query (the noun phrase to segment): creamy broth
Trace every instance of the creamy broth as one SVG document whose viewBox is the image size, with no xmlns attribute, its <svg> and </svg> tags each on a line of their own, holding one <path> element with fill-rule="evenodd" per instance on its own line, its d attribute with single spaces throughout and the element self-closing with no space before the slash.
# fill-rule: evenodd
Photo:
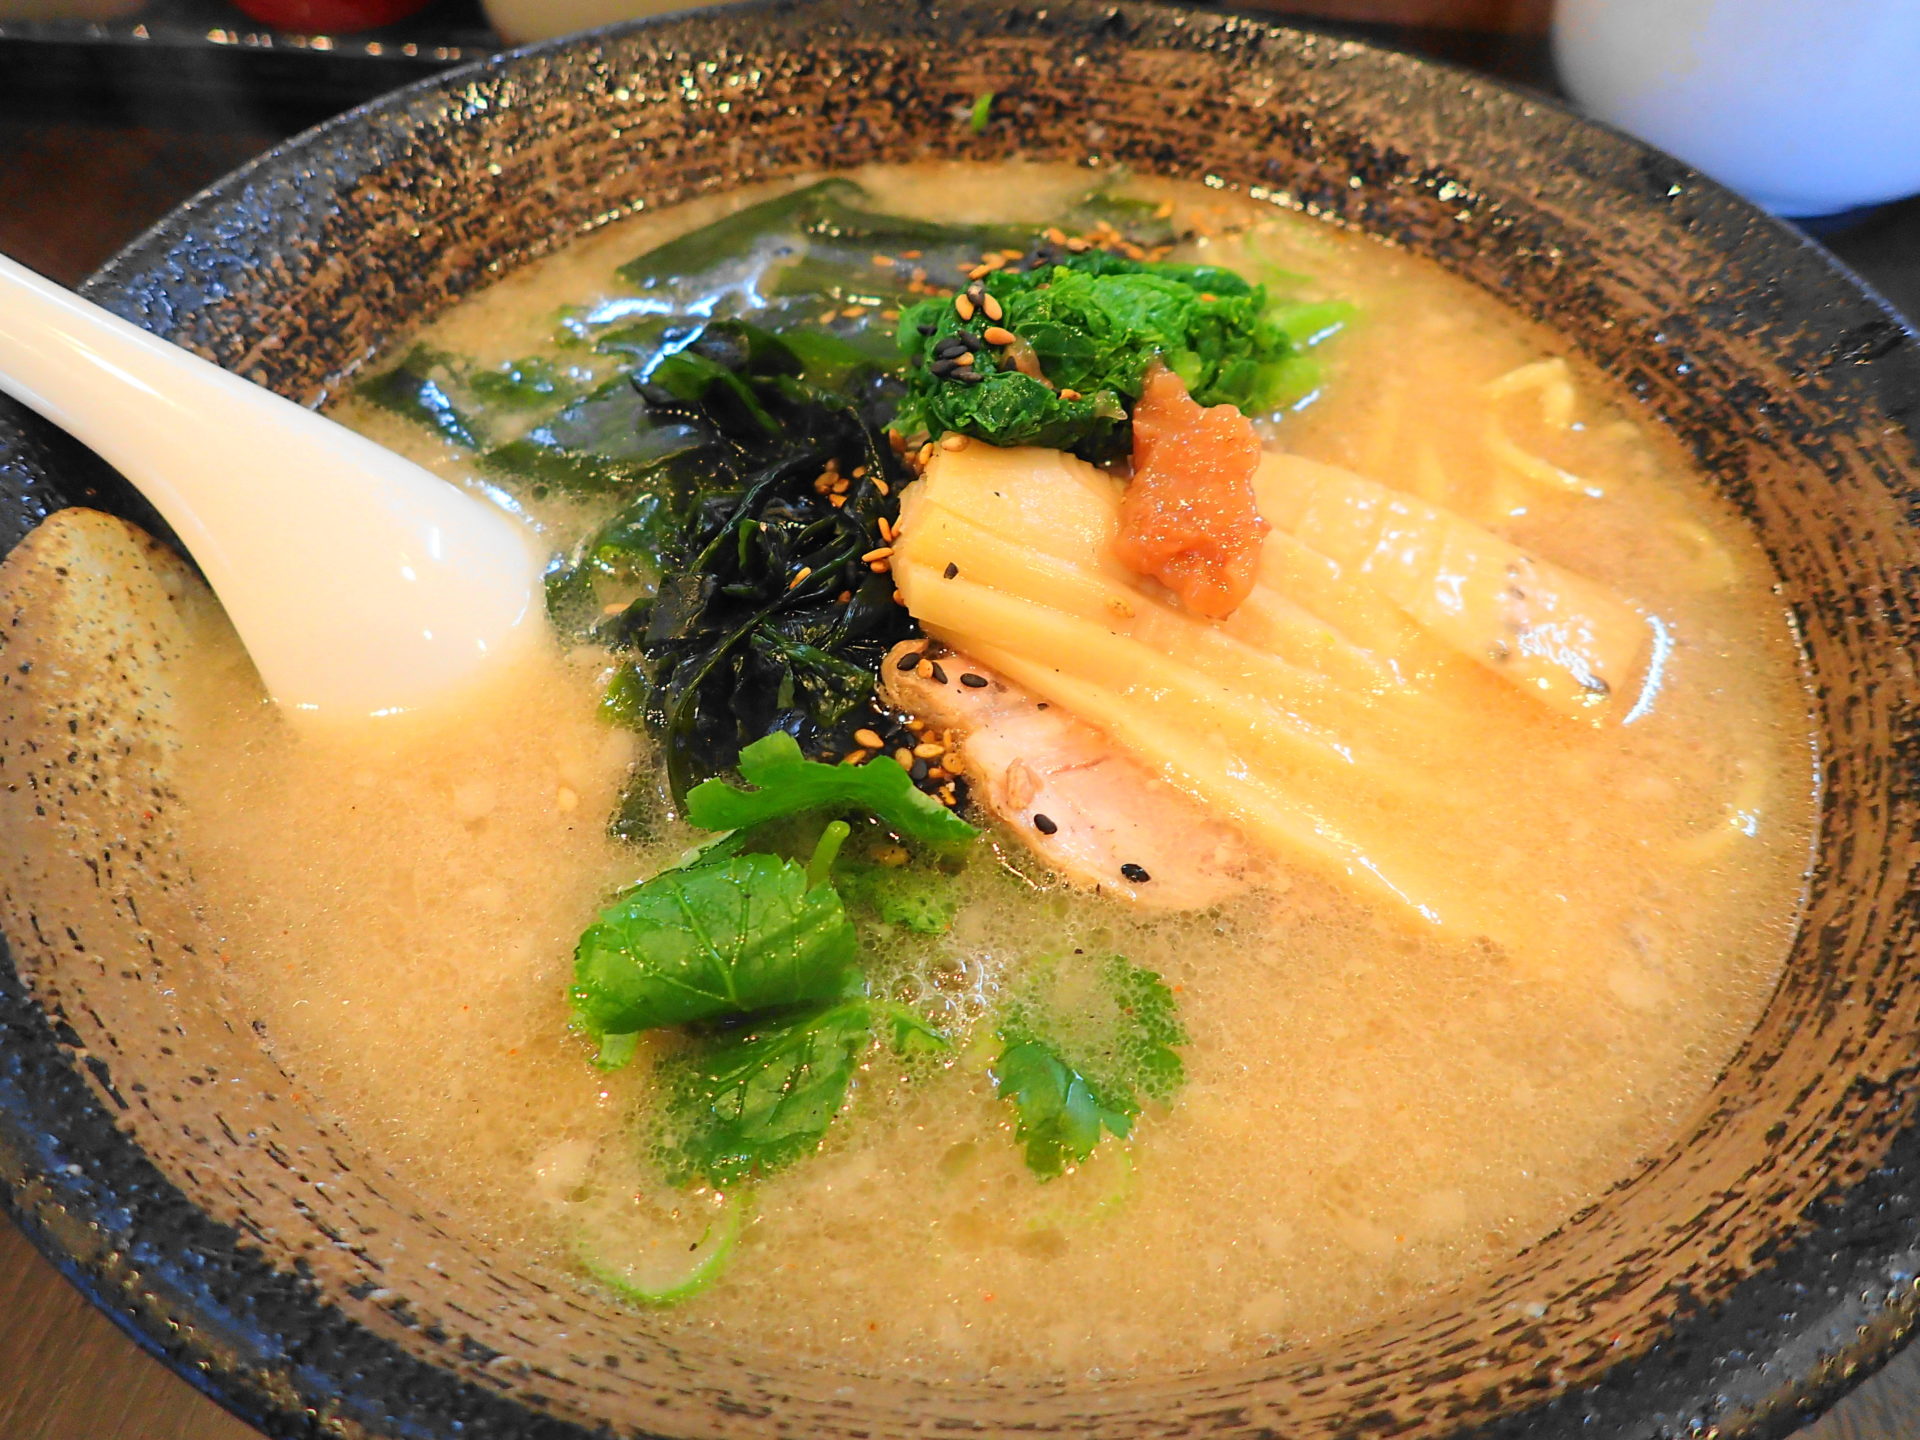
<svg viewBox="0 0 1920 1440">
<path fill-rule="evenodd" d="M 1076 1173 L 1042 1185 L 1026 1171 L 977 1045 L 911 1071 L 883 1055 L 856 1080 L 855 1111 L 813 1156 L 761 1184 L 733 1266 L 712 1289 L 648 1323 L 716 1334 L 747 1348 L 948 1374 L 1153 1372 L 1252 1353 L 1379 1315 L 1519 1251 L 1668 1143 L 1760 1012 L 1789 943 L 1808 859 L 1814 789 L 1810 726 L 1788 620 L 1759 547 L 1657 431 L 1575 363 L 1571 430 L 1548 424 L 1558 372 L 1521 372 L 1563 346 L 1431 265 L 1375 242 L 1213 190 L 1134 182 L 1207 232 L 1198 259 L 1311 275 L 1313 291 L 1352 299 L 1362 318 L 1326 350 L 1323 392 L 1270 429 L 1272 442 L 1425 495 L 1633 599 L 1673 637 L 1656 692 L 1634 723 L 1585 737 L 1578 762 L 1488 788 L 1487 807 L 1538 807 L 1552 874 L 1579 885 L 1542 902 L 1541 926 L 1571 938 L 1524 962 L 1479 944 L 1442 941 L 1299 865 L 1214 913 L 1154 916 L 1044 882 L 1003 835 L 967 869 L 960 921 L 937 946 L 870 957 L 883 989 L 964 1030 L 1038 954 L 1116 951 L 1166 977 L 1190 1034 L 1186 1089 Z M 573 941 L 612 891 L 674 860 L 691 831 L 640 848 L 608 838 L 605 819 L 646 744 L 595 716 L 598 654 L 546 654 L 498 682 L 458 718 L 294 734 L 262 706 L 228 638 L 209 632 L 194 694 L 185 776 L 193 864 L 225 943 L 227 985 L 316 1104 L 399 1173 L 526 1258 L 572 1274 L 570 1205 L 586 1193 L 647 1192 L 632 1225 L 658 1224 L 663 1202 L 644 1145 L 648 1065 L 603 1074 L 567 1023 Z M 616 263 L 743 202 L 738 196 L 627 220 L 501 282 L 422 332 L 426 341 L 494 363 L 547 344 L 559 307 L 617 300 Z M 1044 217 L 1087 186 L 1085 170 L 925 167 L 860 175 L 887 209 L 964 219 Z M 355 400 L 338 416 L 465 485 L 488 486 L 451 446 Z M 557 550 L 593 518 L 587 506 L 524 501 Z M 1563 749 L 1559 719 L 1541 711 L 1542 747 Z M 1524 474 L 1526 457 L 1575 479 L 1565 485 Z"/>
</svg>

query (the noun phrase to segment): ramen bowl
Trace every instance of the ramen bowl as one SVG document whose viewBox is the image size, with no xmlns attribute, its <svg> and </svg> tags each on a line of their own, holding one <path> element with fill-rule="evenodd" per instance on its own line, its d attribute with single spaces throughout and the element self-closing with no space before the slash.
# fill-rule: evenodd
<svg viewBox="0 0 1920 1440">
<path fill-rule="evenodd" d="M 1173 1376 L 1041 1384 L 777 1363 L 654 1322 L 526 1268 L 328 1124 L 259 1043 L 193 945 L 194 881 L 175 860 L 164 794 L 135 834 L 97 820 L 126 755 L 82 743 L 64 757 L 0 747 L 8 777 L 4 926 L 14 944 L 0 974 L 0 1173 L 13 1213 L 36 1242 L 151 1349 L 269 1434 L 426 1437 L 1063 1435 L 1112 1437 L 1781 1434 L 1830 1401 L 1900 1344 L 1920 1308 L 1920 1143 L 1911 1124 L 1920 992 L 1913 967 L 1920 679 L 1916 679 L 1920 350 L 1898 320 L 1820 250 L 1678 163 L 1541 100 L 1436 64 L 1254 20 L 1137 5 L 990 0 L 862 5 L 828 1 L 704 11 L 505 57 L 399 93 L 276 149 L 171 216 L 88 283 L 93 299 L 310 405 L 336 395 L 385 341 L 500 275 L 624 214 L 795 173 L 922 158 L 1095 160 L 1246 193 L 1390 239 L 1550 323 L 1672 432 L 1760 535 L 1800 629 L 1820 743 L 1819 859 L 1788 967 L 1762 1018 L 1672 1144 L 1526 1251 L 1365 1327 Z M 0 522 L 9 545 L 49 508 L 81 501 L 149 520 L 123 486 L 16 411 L 0 411 Z M 990 89 L 996 120 L 982 132 L 955 118 Z"/>
</svg>

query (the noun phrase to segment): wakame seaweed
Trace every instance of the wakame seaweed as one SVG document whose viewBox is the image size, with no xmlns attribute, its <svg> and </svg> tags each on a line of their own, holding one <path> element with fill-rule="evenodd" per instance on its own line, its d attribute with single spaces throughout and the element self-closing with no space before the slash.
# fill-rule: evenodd
<svg viewBox="0 0 1920 1440">
<path fill-rule="evenodd" d="M 1006 248 L 1024 252 L 1038 236 L 1038 226 L 1019 224 L 951 224 L 865 209 L 866 191 L 852 180 L 829 178 L 755 204 L 651 250 L 620 267 L 620 278 L 642 289 L 686 290 L 690 277 L 705 277 L 730 268 L 747 278 L 778 271 L 784 266 L 806 261 L 821 282 L 812 293 L 830 295 L 839 287 L 875 286 L 873 294 L 902 293 L 915 268 L 929 275 L 952 276 L 958 267 L 974 264 L 983 251 Z M 801 293 L 806 287 L 791 283 L 761 289 L 761 293 Z M 875 265 L 876 254 L 889 263 Z"/>
<path fill-rule="evenodd" d="M 638 711 L 662 748 L 669 792 L 677 804 L 698 781 L 729 771 L 741 749 L 765 735 L 785 731 L 810 753 L 850 748 L 850 731 L 876 721 L 874 674 L 887 648 L 916 632 L 906 612 L 894 602 L 891 576 L 860 558 L 880 545 L 879 520 L 896 518 L 898 489 L 910 478 L 877 426 L 877 413 L 891 410 L 897 391 L 851 356 L 815 341 L 795 343 L 745 322 L 722 321 L 658 364 L 639 388 L 651 412 L 700 434 L 700 443 L 664 462 L 651 480 L 652 506 L 637 499 L 585 543 L 549 582 L 558 620 L 585 625 L 622 655 L 626 671 L 610 693 L 641 696 Z M 625 583 L 643 591 L 648 563 L 657 563 L 657 584 L 608 617 L 591 615 L 603 582 Z"/>
<path fill-rule="evenodd" d="M 482 444 L 480 424 L 472 405 L 462 403 L 466 365 L 459 357 L 426 345 L 415 345 L 391 368 L 358 383 L 356 393 L 378 407 L 437 433 L 444 439 L 462 448 L 475 449 Z"/>
</svg>

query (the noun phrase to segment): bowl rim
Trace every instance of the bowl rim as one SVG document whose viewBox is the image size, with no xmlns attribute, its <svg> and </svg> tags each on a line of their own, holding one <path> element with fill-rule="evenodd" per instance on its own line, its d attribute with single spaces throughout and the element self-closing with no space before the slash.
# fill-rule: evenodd
<svg viewBox="0 0 1920 1440">
<path fill-rule="evenodd" d="M 313 1435 L 342 1425 L 372 1434 L 583 1440 L 600 1433 L 476 1388 L 346 1319 L 297 1280 L 246 1253 L 237 1233 L 206 1216 L 120 1129 L 8 962 L 0 967 L 0 1207 L 49 1261 L 140 1347 L 232 1413 L 275 1438 Z M 1867 1179 L 1813 1207 L 1814 1222 L 1715 1308 L 1686 1312 L 1668 1342 L 1616 1366 L 1591 1384 L 1458 1432 L 1489 1437 L 1568 1431 L 1627 1436 L 1699 1430 L 1763 1440 L 1789 1433 L 1887 1362 L 1920 1324 L 1920 1239 L 1909 1188 L 1920 1181 L 1920 1128 L 1910 1116 Z M 1188 26 L 1249 27 L 1286 46 L 1312 36 L 1448 74 L 1483 103 L 1542 107 L 1636 156 L 1657 158 L 1688 186 L 1768 227 L 1766 246 L 1824 273 L 1878 312 L 1897 337 L 1875 360 L 1892 419 L 1914 436 L 1920 411 L 1920 333 L 1869 284 L 1807 235 L 1663 152 L 1540 91 L 1335 26 L 1253 12 L 1118 0 L 1053 0 L 1044 7 L 1078 25 L 1124 16 L 1147 25 L 1180 13 Z M 240 200 L 257 179 L 285 172 L 329 144 L 375 142 L 390 124 L 478 80 L 565 52 L 712 17 L 833 6 L 841 0 L 739 0 L 721 6 L 665 13 L 501 52 L 398 87 L 278 143 L 170 210 L 78 288 L 149 328 L 162 328 L 134 302 L 138 287 L 200 222 Z M 318 1363 L 292 1354 L 272 1325 L 289 1317 L 350 1341 Z M 1843 1265 L 1845 1300 L 1813 1320 L 1788 1325 L 1814 1276 L 1831 1285 Z M 1041 0 L 915 0 L 923 9 L 990 14 Z M 350 1386 L 378 1375 L 378 1405 L 364 1409 Z M 408 1415 L 392 1414 L 394 1396 L 409 1397 Z M 1902 1081 L 1920 1080 L 1920 1060 Z M 1709 1394 L 1724 1406 L 1707 1414 Z"/>
</svg>

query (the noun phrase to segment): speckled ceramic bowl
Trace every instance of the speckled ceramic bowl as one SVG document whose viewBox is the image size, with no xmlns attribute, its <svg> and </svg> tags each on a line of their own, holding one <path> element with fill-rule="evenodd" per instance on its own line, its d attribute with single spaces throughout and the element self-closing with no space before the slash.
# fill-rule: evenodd
<svg viewBox="0 0 1920 1440">
<path fill-rule="evenodd" d="M 1184 1378 L 1039 1387 L 757 1366 L 710 1343 L 662 1340 L 645 1318 L 539 1282 L 427 1205 L 302 1106 L 243 1024 L 231 1022 L 167 917 L 185 896 L 140 836 L 94 836 L 63 797 L 48 803 L 101 883 L 86 915 L 54 916 L 17 889 L 5 895 L 18 945 L 0 975 L 0 1176 L 27 1231 L 157 1351 L 270 1433 L 428 1437 L 1064 1435 L 1101 1437 L 1779 1434 L 1831 1398 L 1905 1336 L 1920 1305 L 1920 1139 L 1910 1124 L 1920 1018 L 1914 901 L 1920 557 L 1913 422 L 1920 413 L 1920 351 L 1896 319 L 1819 251 L 1678 164 L 1539 101 L 1439 66 L 1252 21 L 1082 0 L 827 3 L 705 13 L 506 59 L 401 94 L 283 147 L 176 214 L 91 282 L 96 299 L 302 401 L 321 401 L 391 333 L 610 216 L 804 168 L 927 155 L 1097 157 L 1258 193 L 1395 238 L 1559 327 L 1680 434 L 1763 536 L 1801 625 L 1816 685 L 1826 787 L 1818 877 L 1788 974 L 1758 1027 L 1674 1146 L 1522 1256 L 1364 1331 Z M 9 541 L 43 511 L 108 482 L 8 411 L 0 419 L 0 520 Z M 1003 97 L 984 136 L 949 118 L 983 88 Z"/>
</svg>

